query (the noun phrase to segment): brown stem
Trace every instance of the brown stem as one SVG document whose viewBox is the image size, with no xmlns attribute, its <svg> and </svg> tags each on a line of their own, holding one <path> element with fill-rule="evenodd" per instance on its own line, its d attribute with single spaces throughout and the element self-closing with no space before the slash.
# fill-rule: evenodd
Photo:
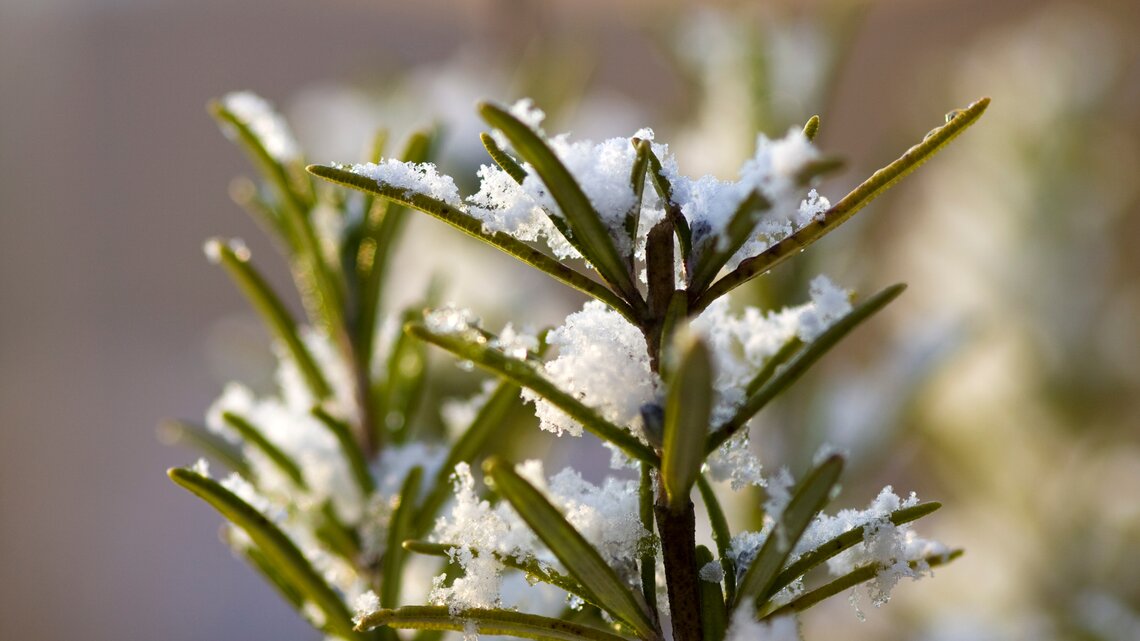
<svg viewBox="0 0 1140 641">
<path fill-rule="evenodd" d="M 688 501 L 679 511 L 671 510 L 666 504 L 658 503 L 654 508 L 658 530 L 661 540 L 673 632 L 673 641 L 702 641 L 702 629 L 700 599 L 695 550 L 695 519 L 693 502 Z M 659 488 L 658 496 L 665 497 L 664 488 Z"/>
</svg>

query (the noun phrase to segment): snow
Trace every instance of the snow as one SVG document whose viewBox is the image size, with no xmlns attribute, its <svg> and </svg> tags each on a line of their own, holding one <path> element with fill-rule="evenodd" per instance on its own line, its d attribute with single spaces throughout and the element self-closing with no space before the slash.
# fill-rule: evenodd
<svg viewBox="0 0 1140 641">
<path fill-rule="evenodd" d="M 371 590 L 367 590 L 355 598 L 352 604 L 353 612 L 353 623 L 358 625 L 362 622 L 364 618 L 372 614 L 380 609 L 380 600 L 377 594 Z"/>
<path fill-rule="evenodd" d="M 630 427 L 637 435 L 642 432 L 640 409 L 645 404 L 659 401 L 660 382 L 651 370 L 645 340 L 640 331 L 617 313 L 601 302 L 591 301 L 585 304 L 582 310 L 567 317 L 564 324 L 548 333 L 546 342 L 557 351 L 557 356 L 543 365 L 543 373 L 556 385 L 599 412 L 603 418 L 620 426 Z M 582 426 L 534 392 L 523 390 L 523 400 L 533 401 L 542 429 L 558 434 L 582 435 Z"/>
<path fill-rule="evenodd" d="M 797 623 L 794 616 L 781 616 L 762 622 L 755 619 L 754 605 L 748 600 L 739 605 L 733 613 L 731 621 L 725 636 L 725 641 L 800 641 Z"/>
<path fill-rule="evenodd" d="M 256 94 L 247 91 L 231 92 L 221 98 L 222 105 L 240 121 L 245 124 L 261 143 L 269 155 L 279 162 L 298 161 L 301 157 L 301 151 L 285 119 L 276 111 L 271 103 Z M 232 132 L 226 132 L 232 137 Z"/>
<path fill-rule="evenodd" d="M 394 159 L 386 159 L 378 163 L 353 164 L 349 170 L 361 176 L 374 180 L 381 186 L 388 186 L 425 195 L 462 210 L 463 206 L 458 189 L 450 176 L 440 174 L 434 164 L 405 162 Z"/>
</svg>

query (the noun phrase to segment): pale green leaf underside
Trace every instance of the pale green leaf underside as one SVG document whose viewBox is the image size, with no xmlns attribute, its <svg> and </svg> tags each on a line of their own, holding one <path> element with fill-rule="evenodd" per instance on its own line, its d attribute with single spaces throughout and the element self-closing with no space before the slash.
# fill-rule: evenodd
<svg viewBox="0 0 1140 641">
<path fill-rule="evenodd" d="M 701 340 L 692 340 L 683 353 L 679 367 L 670 378 L 666 402 L 664 437 L 661 472 L 670 505 L 675 510 L 687 504 L 690 491 L 704 461 L 703 445 L 708 433 L 713 403 L 713 370 L 711 356 L 707 347 Z"/>
</svg>

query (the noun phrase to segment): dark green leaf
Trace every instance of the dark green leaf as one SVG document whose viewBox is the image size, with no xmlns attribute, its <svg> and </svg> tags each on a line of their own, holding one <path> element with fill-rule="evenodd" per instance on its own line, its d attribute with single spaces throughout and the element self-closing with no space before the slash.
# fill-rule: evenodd
<svg viewBox="0 0 1140 641">
<path fill-rule="evenodd" d="M 256 269 L 250 264 L 248 251 L 244 247 L 236 248 L 218 238 L 207 242 L 207 253 L 225 269 L 262 318 L 274 336 L 285 348 L 296 365 L 310 390 L 317 399 L 323 400 L 332 393 L 322 372 L 298 334 L 297 325 L 283 303 Z"/>
<path fill-rule="evenodd" d="M 311 410 L 313 416 L 326 426 L 336 439 L 346 461 L 361 492 L 362 497 L 365 501 L 371 495 L 375 488 L 375 483 L 368 466 L 365 455 L 359 444 L 353 436 L 349 424 L 331 415 L 323 407 L 317 406 Z"/>
<path fill-rule="evenodd" d="M 262 430 L 244 417 L 232 412 L 224 412 L 222 417 L 228 426 L 238 433 L 242 440 L 263 453 L 279 470 L 289 478 L 300 488 L 306 488 L 306 483 L 299 465 L 263 435 Z"/>
<path fill-rule="evenodd" d="M 735 601 L 736 585 L 736 579 L 735 566 L 729 554 L 729 549 L 731 542 L 731 532 L 723 510 L 711 486 L 703 475 L 697 477 L 697 484 L 709 518 L 713 540 L 717 547 L 719 559 L 725 576 L 726 602 L 731 603 Z"/>
<path fill-rule="evenodd" d="M 751 396 L 729 421 L 719 427 L 709 436 L 705 452 L 710 453 L 727 440 L 764 406 L 793 383 L 846 335 L 889 303 L 905 290 L 905 285 L 897 284 L 883 290 L 859 304 L 848 314 L 836 322 L 810 343 L 803 348 Z"/>
<path fill-rule="evenodd" d="M 820 117 L 817 115 L 813 115 L 807 122 L 803 128 L 803 132 L 805 136 L 809 141 L 813 141 L 817 137 L 820 124 Z"/>
<path fill-rule="evenodd" d="M 821 587 L 801 595 L 785 605 L 768 612 L 764 610 L 760 610 L 760 616 L 766 618 L 803 611 L 820 602 L 830 597 L 848 590 L 862 583 L 874 579 L 883 568 L 880 564 L 871 564 L 859 568 Z M 964 550 L 958 549 L 945 554 L 932 555 L 918 561 L 908 562 L 911 568 L 916 570 L 923 561 L 931 568 L 946 564 L 962 555 Z"/>
<path fill-rule="evenodd" d="M 452 353 L 462 360 L 469 361 L 523 387 L 529 388 L 582 424 L 584 428 L 597 436 L 614 444 L 633 459 L 658 464 L 658 456 L 628 431 L 605 420 L 597 412 L 569 394 L 563 391 L 535 370 L 531 364 L 521 359 L 512 358 L 482 342 L 455 333 L 447 334 L 433 332 L 421 323 L 411 323 L 405 326 L 406 331 L 419 338 L 434 344 Z"/>
<path fill-rule="evenodd" d="M 546 641 L 634 641 L 633 639 L 604 630 L 551 618 L 505 610 L 469 609 L 456 616 L 451 615 L 447 607 L 439 606 L 406 606 L 393 610 L 380 610 L 365 617 L 359 627 L 363 629 L 385 626 L 402 629 L 468 631 L 490 635 L 502 635 Z"/>
<path fill-rule="evenodd" d="M 835 537 L 800 556 L 797 560 L 783 570 L 765 596 L 769 598 L 815 567 L 865 540 L 864 527 L 856 527 Z M 929 502 L 893 511 L 888 518 L 896 526 L 917 520 L 939 509 L 942 505 L 937 502 Z"/>
<path fill-rule="evenodd" d="M 167 443 L 188 446 L 224 465 L 233 471 L 243 476 L 249 476 L 249 470 L 248 463 L 243 459 L 239 449 L 223 438 L 213 433 L 204 427 L 187 422 L 178 420 L 169 419 L 162 422 L 159 427 L 159 438 Z"/>
<path fill-rule="evenodd" d="M 720 583 L 701 579 L 699 582 L 702 631 L 702 641 L 720 641 L 724 639 L 727 626 L 727 617 L 725 600 Z M 699 570 L 713 560 L 711 552 L 704 546 L 698 546 L 696 550 L 697 569 Z"/>
<path fill-rule="evenodd" d="M 789 502 L 742 578 L 737 594 L 736 602 L 737 606 L 746 599 L 760 599 L 768 593 L 782 567 L 810 522 L 829 500 L 831 491 L 838 479 L 843 467 L 843 457 L 832 456 L 819 465 L 798 485 Z"/>
<path fill-rule="evenodd" d="M 713 402 L 713 371 L 710 353 L 702 341 L 693 336 L 683 351 L 678 369 L 669 377 L 665 413 L 664 438 L 661 473 L 669 504 L 672 509 L 679 510 L 688 504 L 690 491 L 699 473 L 705 457 L 702 446 L 708 434 Z"/>
<path fill-rule="evenodd" d="M 353 631 L 350 614 L 338 595 L 312 566 L 288 536 L 279 529 L 262 514 L 215 481 L 187 469 L 175 468 L 168 470 L 168 476 L 176 483 L 210 504 L 232 523 L 246 532 L 271 566 L 310 603 L 324 613 L 328 630 L 333 633 L 348 638 L 355 638 Z"/>
<path fill-rule="evenodd" d="M 603 302 L 610 306 L 632 322 L 636 317 L 630 305 L 603 285 L 568 267 L 553 258 L 506 234 L 483 232 L 481 221 L 443 202 L 428 196 L 388 185 L 380 185 L 376 181 L 344 169 L 317 165 L 307 167 L 312 174 L 327 180 L 373 194 L 418 210 L 438 219 L 544 272 L 563 283 Z"/>
<path fill-rule="evenodd" d="M 629 301 L 637 300 L 640 296 L 629 269 L 628 262 L 619 252 L 610 231 L 603 222 L 579 184 L 558 158 L 537 133 L 506 110 L 494 104 L 483 103 L 478 106 L 480 114 L 489 125 L 502 131 L 522 158 L 534 168 L 556 202 L 576 241 L 585 251 L 584 256 L 605 280 L 614 286 Z"/>
<path fill-rule="evenodd" d="M 647 463 L 641 462 L 640 467 L 639 500 L 639 519 L 643 528 L 650 534 L 649 540 L 643 541 L 639 557 L 642 589 L 643 596 L 653 616 L 657 616 L 656 555 L 656 547 L 653 543 L 654 519 L 654 490 L 653 467 Z"/>
<path fill-rule="evenodd" d="M 691 266 L 689 289 L 693 292 L 702 292 L 732 257 L 752 236 L 762 213 L 771 208 L 771 204 L 765 196 L 755 189 L 742 201 L 724 229 L 722 238 L 705 238 L 698 248 L 698 252 L 694 254 L 695 264 Z"/>
<path fill-rule="evenodd" d="M 596 550 L 537 489 L 516 473 L 511 465 L 495 459 L 489 459 L 484 467 L 494 481 L 496 491 L 508 502 L 576 580 L 595 597 L 594 602 L 611 614 L 631 625 L 642 638 L 658 640 L 660 636 L 644 602 L 639 593 L 632 591 L 617 575 Z"/>
<path fill-rule="evenodd" d="M 388 529 L 388 539 L 383 561 L 383 575 L 381 586 L 380 602 L 383 607 L 393 607 L 398 603 L 405 557 L 402 542 L 412 534 L 413 525 L 423 472 L 423 467 L 415 466 L 409 472 L 400 491 L 399 498 Z"/>
<path fill-rule="evenodd" d="M 480 139 L 492 160 L 518 184 L 522 184 L 526 177 L 526 171 L 511 156 L 501 149 L 490 134 L 484 132 L 480 134 Z"/>
<path fill-rule="evenodd" d="M 960 111 L 945 124 L 929 132 L 921 142 L 907 150 L 901 157 L 878 171 L 815 220 L 756 256 L 744 261 L 732 272 L 722 278 L 701 294 L 693 306 L 693 314 L 701 311 L 713 301 L 758 275 L 764 273 L 793 256 L 840 225 L 905 176 L 922 164 L 978 120 L 990 102 L 989 98 L 983 98 Z"/>
<path fill-rule="evenodd" d="M 661 161 L 650 148 L 648 155 L 649 167 L 647 173 L 659 196 L 665 205 L 667 218 L 674 227 L 682 253 L 682 257 L 686 265 L 690 261 L 692 247 L 691 231 L 686 220 L 682 214 L 680 208 L 673 199 L 672 186 L 664 172 Z M 640 139 L 634 138 L 632 142 L 636 145 L 640 143 Z"/>
</svg>

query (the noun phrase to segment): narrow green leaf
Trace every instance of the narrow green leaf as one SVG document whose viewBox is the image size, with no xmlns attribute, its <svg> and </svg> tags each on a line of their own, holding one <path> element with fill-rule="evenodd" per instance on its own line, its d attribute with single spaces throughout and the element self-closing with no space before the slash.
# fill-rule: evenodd
<svg viewBox="0 0 1140 641">
<path fill-rule="evenodd" d="M 817 115 L 813 115 L 807 122 L 802 131 L 809 141 L 814 141 L 818 133 L 820 125 L 820 117 Z"/>
<path fill-rule="evenodd" d="M 347 560 L 354 562 L 358 557 L 360 550 L 360 540 L 356 531 L 345 524 L 339 516 L 332 501 L 327 499 L 321 506 L 321 521 L 315 526 L 315 533 L 317 537 L 329 550 Z"/>
<path fill-rule="evenodd" d="M 656 617 L 658 612 L 657 599 L 656 570 L 656 547 L 653 543 L 654 521 L 654 492 L 653 467 L 643 461 L 640 465 L 639 501 L 639 519 L 643 528 L 650 534 L 649 539 L 642 544 L 639 557 L 642 593 L 652 615 Z"/>
<path fill-rule="evenodd" d="M 757 392 L 764 384 L 768 382 L 781 366 L 790 358 L 798 352 L 804 343 L 797 337 L 792 335 L 779 350 L 768 359 L 757 373 L 749 382 L 746 388 L 746 397 L 751 396 Z"/>
<path fill-rule="evenodd" d="M 319 240 L 308 216 L 313 203 L 311 182 L 300 171 L 295 179 L 289 169 L 270 154 L 262 141 L 242 119 L 227 109 L 222 101 L 212 101 L 208 109 L 227 132 L 235 133 L 239 142 L 245 147 L 254 163 L 275 187 L 280 197 L 280 219 L 285 230 L 286 245 L 295 249 L 292 259 L 295 280 L 314 321 L 322 323 L 330 334 L 338 332 L 342 326 L 343 284 L 334 278 L 323 256 Z"/>
<path fill-rule="evenodd" d="M 896 284 L 881 291 L 857 305 L 850 313 L 837 321 L 812 342 L 805 346 L 752 395 L 746 401 L 732 418 L 709 435 L 706 452 L 710 453 L 727 440 L 764 406 L 793 383 L 816 362 L 850 332 L 887 305 L 906 289 L 904 284 Z"/>
<path fill-rule="evenodd" d="M 636 242 L 644 189 L 651 150 L 651 143 L 645 139 L 634 143 L 636 153 L 634 162 L 631 168 L 630 182 L 632 190 L 635 196 L 635 200 L 626 216 L 624 226 L 631 248 L 635 246 Z M 632 250 L 628 260 L 632 261 Z"/>
<path fill-rule="evenodd" d="M 435 515 L 452 494 L 450 479 L 456 465 L 461 462 L 470 462 L 481 452 L 494 434 L 500 430 L 507 415 L 518 399 L 520 388 L 517 384 L 502 380 L 479 410 L 471 424 L 452 446 L 444 463 L 440 467 L 430 491 L 419 510 L 416 519 L 415 533 L 420 536 L 427 532 L 434 524 Z"/>
<path fill-rule="evenodd" d="M 701 579 L 699 583 L 700 590 L 702 634 L 702 641 L 720 641 L 724 639 L 727 627 L 727 617 L 725 600 L 720 583 Z M 696 550 L 697 571 L 713 561 L 712 553 L 704 546 L 698 546 Z"/>
<path fill-rule="evenodd" d="M 300 591 L 290 583 L 286 579 L 259 549 L 254 546 L 247 546 L 240 552 L 252 566 L 272 585 L 276 588 L 281 596 L 299 613 L 303 614 L 304 598 Z"/>
<path fill-rule="evenodd" d="M 297 326 L 290 313 L 262 276 L 251 264 L 248 250 L 242 246 L 235 246 L 218 239 L 212 239 L 206 243 L 206 254 L 225 269 L 262 318 L 276 339 L 281 342 L 300 371 L 309 389 L 317 399 L 324 400 L 331 394 L 331 390 L 318 365 L 299 336 Z"/>
<path fill-rule="evenodd" d="M 244 417 L 232 412 L 224 412 L 222 417 L 226 424 L 239 434 L 242 439 L 260 451 L 284 474 L 288 477 L 300 488 L 306 488 L 306 483 L 302 471 L 297 463 L 264 436 L 261 429 Z"/>
<path fill-rule="evenodd" d="M 737 606 L 745 599 L 760 599 L 768 593 L 782 567 L 810 522 L 829 500 L 831 491 L 838 479 L 843 467 L 843 459 L 839 456 L 831 456 L 818 466 L 799 484 L 775 526 L 741 580 L 736 601 Z"/>
<path fill-rule="evenodd" d="M 497 492 L 508 502 L 576 580 L 598 599 L 595 603 L 614 616 L 628 623 L 644 639 L 661 639 L 641 595 L 629 589 L 596 550 L 537 489 L 516 473 L 511 465 L 496 459 L 489 459 L 485 464 L 485 470 L 493 478 Z"/>
<path fill-rule="evenodd" d="M 907 150 L 901 157 L 875 173 L 811 223 L 752 258 L 745 260 L 732 272 L 723 277 L 702 293 L 693 306 L 693 313 L 697 313 L 726 293 L 783 262 L 843 223 L 902 178 L 921 165 L 978 120 L 989 104 L 990 98 L 983 98 L 959 111 L 944 125 L 929 132 L 921 142 Z"/>
<path fill-rule="evenodd" d="M 387 145 L 389 137 L 389 131 L 385 128 L 379 128 L 374 134 L 369 150 L 365 159 L 368 162 L 377 163 L 381 161 L 384 155 L 384 151 Z M 361 210 L 366 221 L 370 218 L 374 201 L 374 194 L 362 193 L 362 205 Z"/>
<path fill-rule="evenodd" d="M 231 181 L 228 191 L 231 200 L 244 209 L 259 226 L 275 243 L 278 249 L 286 258 L 290 258 L 299 251 L 298 241 L 292 234 L 287 222 L 279 214 L 264 198 L 255 182 L 249 178 L 239 177 Z"/>
<path fill-rule="evenodd" d="M 765 196 L 757 190 L 753 190 L 739 205 L 724 229 L 722 238 L 709 238 L 704 241 L 702 249 L 693 255 L 695 262 L 690 269 L 689 290 L 693 292 L 703 292 L 733 255 L 751 238 L 762 213 L 771 208 L 771 204 Z"/>
<path fill-rule="evenodd" d="M 374 370 L 372 360 L 376 352 L 374 348 L 382 299 L 383 281 L 399 234 L 406 225 L 408 210 L 386 200 L 383 207 L 370 201 L 377 194 L 369 191 L 363 191 L 369 201 L 369 206 L 366 210 L 361 247 L 357 254 L 356 274 L 359 285 L 359 297 L 355 321 L 356 352 L 360 360 L 360 370 L 366 377 Z M 426 161 L 431 144 L 431 135 L 425 131 L 413 132 L 405 144 L 400 157 L 406 162 L 420 163 Z M 382 421 L 381 416 L 372 419 Z"/>
<path fill-rule="evenodd" d="M 822 176 L 836 172 L 843 168 L 846 164 L 844 159 L 834 156 L 823 156 L 805 164 L 795 176 L 795 183 L 801 187 L 805 187 L 811 184 L 813 180 Z"/>
<path fill-rule="evenodd" d="M 603 278 L 621 292 L 626 300 L 631 301 L 641 298 L 626 261 L 619 252 L 612 236 L 579 184 L 554 153 L 534 130 L 501 107 L 490 103 L 481 103 L 478 108 L 480 114 L 489 125 L 501 130 L 517 151 L 535 170 L 558 205 L 575 238 L 585 251 L 584 255 Z"/>
<path fill-rule="evenodd" d="M 377 389 L 377 429 L 386 432 L 395 443 L 403 443 L 408 439 L 412 424 L 413 415 L 424 390 L 427 370 L 427 352 L 425 344 L 400 331 L 394 338 L 389 353 L 385 379 Z M 422 307 L 413 307 L 404 311 L 402 323 L 411 322 L 422 319 Z"/>
<path fill-rule="evenodd" d="M 772 586 L 764 597 L 768 599 L 801 576 L 835 556 L 865 540 L 864 527 L 856 527 L 835 537 L 802 555 L 781 572 Z M 896 510 L 889 515 L 890 521 L 897 526 L 917 520 L 939 509 L 942 505 L 937 502 L 927 502 L 907 508 Z"/>
<path fill-rule="evenodd" d="M 526 177 L 526 171 L 519 165 L 517 161 L 513 158 L 498 145 L 489 133 L 483 132 L 480 135 L 480 139 L 492 160 L 518 184 L 522 184 Z"/>
<path fill-rule="evenodd" d="M 532 390 L 582 424 L 584 428 L 599 437 L 614 444 L 632 458 L 656 465 L 659 461 L 657 455 L 627 430 L 608 422 L 593 409 L 559 388 L 543 376 L 528 362 L 507 356 L 502 352 L 487 345 L 459 334 L 446 334 L 433 332 L 421 323 L 411 323 L 405 326 L 406 331 L 419 338 L 447 350 L 462 360 L 469 361 L 499 376 Z"/>
<path fill-rule="evenodd" d="M 684 262 L 688 264 L 692 254 L 691 231 L 686 220 L 682 214 L 680 208 L 673 199 L 671 183 L 665 174 L 661 161 L 650 148 L 648 155 L 649 168 L 647 172 L 661 200 L 665 203 L 667 219 L 671 221 L 678 239 Z M 633 138 L 634 145 L 641 143 L 640 139 Z"/>
<path fill-rule="evenodd" d="M 717 547 L 718 555 L 725 576 L 726 604 L 735 602 L 737 580 L 736 579 L 735 566 L 729 554 L 732 535 L 725 514 L 713 489 L 707 480 L 703 475 L 698 475 L 697 483 L 710 523 L 713 540 Z"/>
<path fill-rule="evenodd" d="M 407 606 L 392 610 L 380 610 L 365 617 L 359 625 L 359 629 L 371 629 L 382 625 L 400 629 L 467 631 L 490 635 L 502 635 L 546 641 L 636 641 L 631 638 L 601 629 L 551 618 L 505 610 L 469 609 L 454 617 L 446 606 Z"/>
<path fill-rule="evenodd" d="M 828 598 L 846 591 L 862 583 L 874 579 L 884 567 L 878 564 L 870 564 L 856 569 L 849 573 L 821 587 L 801 595 L 785 605 L 769 612 L 765 610 L 759 610 L 761 618 L 768 618 L 803 611 Z M 946 554 L 931 555 L 919 560 L 909 562 L 908 565 L 913 569 L 917 569 L 921 563 L 925 563 L 931 568 L 946 564 L 960 557 L 965 552 L 959 548 Z"/>
<path fill-rule="evenodd" d="M 415 465 L 410 471 L 405 479 L 399 494 L 399 502 L 395 509 L 388 530 L 388 539 L 383 560 L 383 575 L 381 586 L 380 602 L 383 607 L 393 607 L 398 604 L 405 556 L 401 543 L 411 535 L 424 468 Z"/>
<path fill-rule="evenodd" d="M 355 638 L 349 612 L 337 594 L 311 565 L 291 539 L 258 511 L 215 481 L 184 468 L 168 469 L 168 476 L 176 483 L 210 504 L 229 521 L 246 532 L 271 566 L 292 586 L 325 615 L 326 625 L 330 632 L 348 638 Z"/>
<path fill-rule="evenodd" d="M 702 446 L 708 434 L 713 402 L 713 370 L 710 352 L 702 341 L 692 336 L 682 354 L 680 364 L 669 380 L 665 411 L 664 439 L 661 474 L 670 507 L 675 511 L 688 504 L 690 492 L 705 458 Z"/>
<path fill-rule="evenodd" d="M 363 451 L 353 436 L 349 424 L 331 415 L 322 406 L 314 406 L 311 411 L 312 415 L 328 428 L 336 439 L 346 461 L 361 492 L 362 497 L 366 500 L 375 491 L 375 484 Z"/>
<path fill-rule="evenodd" d="M 164 421 L 158 426 L 159 437 L 164 443 L 181 445 L 190 447 L 243 476 L 249 476 L 249 469 L 248 464 L 242 457 L 240 450 L 228 441 L 210 431 L 204 427 L 180 420 L 169 419 Z"/>
<path fill-rule="evenodd" d="M 493 553 L 494 557 L 505 566 L 525 573 L 529 578 L 554 586 L 580 598 L 586 602 L 597 606 L 596 597 L 574 579 L 531 557 L 520 561 L 516 556 Z M 451 543 L 438 543 L 415 540 L 403 541 L 403 549 L 416 553 L 447 558 L 451 558 L 451 551 L 462 547 Z M 471 549 L 472 554 L 477 557 L 483 552 L 477 549 Z"/>
<path fill-rule="evenodd" d="M 428 196 L 388 185 L 381 185 L 371 179 L 340 168 L 316 165 L 312 165 L 307 168 L 309 172 L 328 181 L 365 191 L 423 212 L 448 224 L 490 245 L 547 274 L 565 284 L 607 304 L 632 322 L 636 316 L 630 304 L 603 285 L 574 270 L 551 257 L 508 235 L 484 232 L 482 222 L 452 206 Z"/>
</svg>

